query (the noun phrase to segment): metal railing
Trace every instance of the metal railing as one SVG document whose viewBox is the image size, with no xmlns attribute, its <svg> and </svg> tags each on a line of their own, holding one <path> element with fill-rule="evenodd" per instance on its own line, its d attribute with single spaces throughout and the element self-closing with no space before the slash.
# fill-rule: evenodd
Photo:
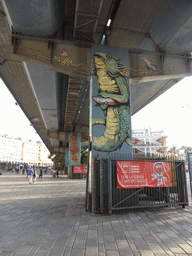
<svg viewBox="0 0 192 256">
<path fill-rule="evenodd" d="M 102 213 L 106 212 L 110 213 L 115 212 L 119 212 L 131 209 L 140 208 L 146 208 L 168 206 L 174 206 L 179 205 L 185 207 L 188 203 L 186 180 L 185 166 L 184 161 L 165 158 L 154 158 L 152 159 L 143 157 L 139 159 L 133 159 L 139 161 L 152 161 L 154 162 L 159 160 L 170 163 L 171 181 L 172 186 L 168 187 L 146 187 L 140 188 L 118 189 L 117 186 L 117 160 L 103 159 L 95 159 L 95 166 L 94 164 L 96 179 L 97 181 L 95 191 L 96 195 L 95 197 L 96 211 Z M 134 161 L 132 160 L 127 160 L 125 161 Z"/>
</svg>

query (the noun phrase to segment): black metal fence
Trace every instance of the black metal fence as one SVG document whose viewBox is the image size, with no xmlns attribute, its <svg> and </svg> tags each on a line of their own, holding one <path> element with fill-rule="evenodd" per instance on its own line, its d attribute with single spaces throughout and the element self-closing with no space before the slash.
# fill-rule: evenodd
<svg viewBox="0 0 192 256">
<path fill-rule="evenodd" d="M 136 208 L 144 208 L 166 206 L 173 206 L 180 205 L 184 208 L 188 203 L 185 167 L 184 161 L 180 160 L 176 160 L 164 158 L 165 159 L 153 158 L 153 160 L 146 158 L 138 159 L 133 159 L 139 161 L 150 161 L 157 162 L 158 160 L 165 161 L 170 163 L 171 175 L 171 187 L 148 187 L 140 188 L 118 189 L 117 186 L 117 161 L 108 159 L 95 159 L 94 164 L 96 182 L 95 193 L 95 206 L 96 211 L 102 213 L 107 212 L 109 213 L 123 211 Z"/>
</svg>

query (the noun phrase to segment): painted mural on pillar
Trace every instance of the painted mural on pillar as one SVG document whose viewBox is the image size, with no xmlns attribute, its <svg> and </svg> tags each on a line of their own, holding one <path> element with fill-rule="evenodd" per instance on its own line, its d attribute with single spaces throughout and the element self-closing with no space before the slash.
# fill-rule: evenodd
<svg viewBox="0 0 192 256">
<path fill-rule="evenodd" d="M 80 151 L 78 143 L 78 137 L 77 133 L 74 132 L 72 133 L 71 134 L 69 142 L 70 148 L 69 146 L 70 154 L 70 159 L 71 157 L 70 162 L 73 164 L 79 164 L 80 160 L 80 159 L 79 155 Z"/>
<path fill-rule="evenodd" d="M 94 75 L 97 77 L 98 86 L 97 95 L 93 95 L 92 98 L 98 108 L 99 107 L 103 112 L 105 118 L 100 118 L 98 117 L 92 118 L 92 126 L 97 125 L 102 125 L 105 127 L 104 131 L 102 135 L 96 137 L 93 132 L 93 149 L 97 151 L 106 152 L 112 152 L 117 150 L 121 148 L 124 142 L 131 146 L 132 146 L 130 120 L 130 98 L 129 85 L 127 82 L 125 77 L 129 77 L 129 72 L 127 67 L 120 63 L 120 59 L 113 56 L 109 54 L 101 52 L 98 52 L 93 54 L 94 62 L 94 67 L 92 73 Z M 96 91 L 93 89 L 93 93 Z"/>
</svg>

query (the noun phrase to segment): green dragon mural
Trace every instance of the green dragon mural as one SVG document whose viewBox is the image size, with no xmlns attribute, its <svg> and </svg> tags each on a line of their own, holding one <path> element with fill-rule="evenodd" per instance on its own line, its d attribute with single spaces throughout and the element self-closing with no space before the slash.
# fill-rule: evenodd
<svg viewBox="0 0 192 256">
<path fill-rule="evenodd" d="M 92 125 L 96 125 L 100 124 L 105 126 L 105 130 L 103 135 L 99 137 L 93 137 L 93 148 L 98 151 L 107 152 L 111 152 L 116 150 L 121 147 L 125 140 L 131 147 L 132 145 L 130 127 L 130 99 L 129 86 L 126 81 L 125 76 L 129 78 L 129 73 L 126 67 L 121 64 L 119 59 L 113 57 L 104 53 L 98 53 L 94 54 L 94 68 L 92 74 L 97 76 L 99 87 L 98 96 L 93 96 L 93 100 L 97 103 L 102 110 L 106 118 L 107 119 L 95 118 L 92 119 Z"/>
</svg>

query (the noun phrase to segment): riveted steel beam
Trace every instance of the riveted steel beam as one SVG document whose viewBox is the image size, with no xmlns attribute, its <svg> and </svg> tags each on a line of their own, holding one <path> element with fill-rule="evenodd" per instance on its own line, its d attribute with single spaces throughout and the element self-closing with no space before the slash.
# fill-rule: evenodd
<svg viewBox="0 0 192 256">
<path fill-rule="evenodd" d="M 15 48 L 15 44 L 13 44 L 12 51 L 12 58 L 16 60 L 24 61 L 43 66 L 55 71 L 63 73 L 70 76 L 79 77 L 86 77 L 90 76 L 91 72 L 90 65 L 91 67 L 91 60 L 90 56 L 91 52 L 91 44 L 74 43 L 66 41 L 57 40 L 49 38 L 41 38 L 25 36 L 14 33 L 12 36 L 12 40 L 13 42 L 17 41 L 17 45 Z M 49 47 L 50 43 L 54 43 L 54 47 Z"/>
<path fill-rule="evenodd" d="M 40 38 L 26 36 L 15 34 L 11 38 L 19 38 L 16 49 L 14 46 L 14 53 L 12 54 L 12 58 L 18 60 L 31 62 L 65 74 L 74 77 L 90 77 L 91 73 L 91 44 L 79 42 L 71 42 L 52 39 Z M 191 75 L 191 55 L 185 55 L 161 52 L 148 51 L 140 49 L 130 49 L 130 64 L 129 69 L 131 81 L 133 83 L 138 83 L 169 79 L 176 79 Z M 47 45 L 54 41 L 54 48 L 50 49 Z"/>
<path fill-rule="evenodd" d="M 63 153 L 63 155 L 66 151 L 66 148 L 62 147 L 53 147 L 53 152 L 57 155 L 59 153 Z"/>
<path fill-rule="evenodd" d="M 69 140 L 70 132 L 64 132 L 56 131 L 48 130 L 47 133 L 48 137 L 51 139 L 57 140 L 65 142 L 69 142 Z"/>
</svg>

